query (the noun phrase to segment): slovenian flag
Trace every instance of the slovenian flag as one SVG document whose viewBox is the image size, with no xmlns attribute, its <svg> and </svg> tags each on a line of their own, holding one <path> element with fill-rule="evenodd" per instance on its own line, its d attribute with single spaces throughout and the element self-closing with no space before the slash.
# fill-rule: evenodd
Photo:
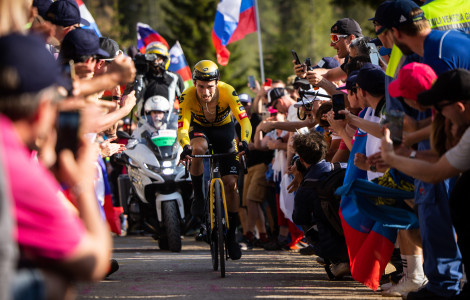
<svg viewBox="0 0 470 300">
<path fill-rule="evenodd" d="M 85 28 L 93 30 L 97 35 L 97 36 L 101 37 L 101 34 L 95 21 L 93 17 L 86 7 L 82 0 L 76 0 L 76 2 L 79 8 L 81 18 L 82 18 L 89 22 L 91 24 L 88 26 L 83 26 L 83 28 Z"/>
<path fill-rule="evenodd" d="M 193 85 L 191 71 L 186 60 L 182 49 L 178 40 L 175 45 L 171 48 L 169 52 L 170 58 L 170 64 L 168 70 L 177 73 L 182 77 L 185 87 L 186 88 Z"/>
<path fill-rule="evenodd" d="M 212 37 L 213 43 L 216 50 L 218 64 L 225 66 L 228 62 L 230 53 L 226 47 L 228 44 L 244 38 L 245 35 L 256 31 L 257 30 L 255 10 L 254 0 L 221 0 L 218 5 L 213 28 Z"/>
<path fill-rule="evenodd" d="M 349 196 L 342 196 L 341 203 L 339 211 L 350 260 L 351 274 L 355 280 L 362 283 L 375 291 L 379 286 L 379 281 L 392 254 L 397 235 L 397 229 L 383 226 L 383 224 L 375 221 L 360 211 L 353 198 Z M 344 186 L 359 178 L 367 179 L 367 172 L 359 169 L 354 164 L 355 153 L 365 153 L 365 149 L 367 140 L 367 133 L 358 128 L 348 163 L 348 167 L 344 181 Z M 359 115 L 362 119 L 368 109 L 365 109 Z"/>
<path fill-rule="evenodd" d="M 137 47 L 141 53 L 145 53 L 145 49 L 147 45 L 153 42 L 159 42 L 163 43 L 169 50 L 169 46 L 167 42 L 159 33 L 152 29 L 149 25 L 142 23 L 138 22 L 137 25 Z"/>
</svg>

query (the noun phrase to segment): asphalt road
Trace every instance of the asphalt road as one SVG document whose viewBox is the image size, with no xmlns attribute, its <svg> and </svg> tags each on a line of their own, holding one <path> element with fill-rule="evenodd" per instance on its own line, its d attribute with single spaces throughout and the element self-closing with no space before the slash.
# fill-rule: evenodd
<svg viewBox="0 0 470 300">
<path fill-rule="evenodd" d="M 315 261 L 315 256 L 303 256 L 297 253 L 284 251 L 267 251 L 260 249 L 245 251 L 240 261 L 226 261 L 226 278 L 221 278 L 220 273 L 212 270 L 209 248 L 205 242 L 197 242 L 191 237 L 186 237 L 183 241 L 183 250 L 179 253 L 159 250 L 157 243 L 149 236 L 114 237 L 114 252 L 113 257 L 119 261 L 120 269 L 107 279 L 95 284 L 80 285 L 78 291 L 78 299 L 383 299 L 379 292 L 374 292 L 351 279 L 343 281 L 329 281 L 322 266 Z"/>
</svg>

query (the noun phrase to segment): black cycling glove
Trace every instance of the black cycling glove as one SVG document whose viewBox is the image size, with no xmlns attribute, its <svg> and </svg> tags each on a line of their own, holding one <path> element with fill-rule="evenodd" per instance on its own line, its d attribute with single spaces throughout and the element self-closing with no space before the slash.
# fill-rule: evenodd
<svg viewBox="0 0 470 300">
<path fill-rule="evenodd" d="M 185 145 L 181 154 L 180 155 L 180 160 L 183 161 L 185 160 L 187 155 L 191 155 L 192 154 L 192 150 L 190 146 L 191 145 Z"/>
<path fill-rule="evenodd" d="M 242 141 L 240 146 L 239 147 L 239 152 L 240 152 L 244 151 L 246 156 L 247 153 L 248 154 L 249 151 L 248 144 L 246 141 Z"/>
</svg>

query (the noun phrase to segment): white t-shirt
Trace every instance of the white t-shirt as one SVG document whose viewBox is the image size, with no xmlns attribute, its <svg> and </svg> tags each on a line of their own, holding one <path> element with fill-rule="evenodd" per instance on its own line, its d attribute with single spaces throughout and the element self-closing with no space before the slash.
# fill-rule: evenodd
<svg viewBox="0 0 470 300">
<path fill-rule="evenodd" d="M 370 134 L 367 134 L 366 149 L 366 156 L 369 156 L 376 153 L 380 151 L 381 141 L 382 140 Z M 375 110 L 371 107 L 367 107 L 367 110 L 364 116 L 364 119 L 375 123 L 379 123 L 380 122 L 380 118 L 374 115 L 375 114 Z M 368 179 L 368 180 L 372 180 L 383 175 L 383 173 L 377 172 L 367 171 Z"/>
<path fill-rule="evenodd" d="M 458 144 L 445 153 L 446 158 L 452 166 L 461 171 L 466 171 L 470 169 L 470 127 L 466 129 L 466 130 L 462 136 Z"/>
</svg>

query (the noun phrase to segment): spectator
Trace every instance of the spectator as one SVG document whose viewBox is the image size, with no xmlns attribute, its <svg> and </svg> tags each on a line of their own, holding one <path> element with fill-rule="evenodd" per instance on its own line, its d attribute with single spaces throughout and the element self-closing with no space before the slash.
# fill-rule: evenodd
<svg viewBox="0 0 470 300">
<path fill-rule="evenodd" d="M 61 179 L 70 186 L 77 199 L 78 215 L 67 209 L 58 197 L 59 186 L 50 173 L 39 163 L 31 161 L 29 151 L 26 146 L 32 146 L 37 139 L 42 139 L 53 131 L 57 107 L 56 100 L 58 95 L 55 86 L 61 82 L 60 78 L 61 72 L 53 57 L 45 48 L 43 43 L 35 37 L 13 34 L 0 38 L 1 76 L 16 74 L 17 82 L 2 81 L 0 103 L 0 110 L 5 116 L 0 117 L 1 147 L 9 159 L 6 163 L 6 168 L 9 178 L 15 178 L 9 183 L 14 203 L 18 235 L 17 242 L 22 250 L 21 257 L 23 261 L 28 261 L 39 268 L 43 268 L 54 274 L 58 274 L 64 286 L 75 280 L 99 280 L 108 272 L 111 243 L 110 235 L 96 207 L 96 198 L 93 191 L 94 165 L 97 151 L 84 139 L 76 161 L 71 151 L 62 151 L 59 156 L 59 172 Z M 53 292 L 60 292 L 60 286 L 55 284 Z"/>
<path fill-rule="evenodd" d="M 438 183 L 446 179 L 463 173 L 456 183 L 453 190 L 448 204 L 446 198 L 438 199 L 437 204 L 440 214 L 433 214 L 428 223 L 433 222 L 439 224 L 433 227 L 429 224 L 423 227 L 433 231 L 429 233 L 431 240 L 436 240 L 436 246 L 429 251 L 435 251 L 446 244 L 446 253 L 456 253 L 459 249 L 451 251 L 452 244 L 448 241 L 442 245 L 442 240 L 455 240 L 451 230 L 442 231 L 446 228 L 444 222 L 435 220 L 439 216 L 450 222 L 450 216 L 457 232 L 459 247 L 462 254 L 462 259 L 470 265 L 468 251 L 468 223 L 466 219 L 467 204 L 462 197 L 466 194 L 468 183 L 468 169 L 466 143 L 468 143 L 468 127 L 470 125 L 469 104 L 468 100 L 470 99 L 468 82 L 470 82 L 470 72 L 462 69 L 456 69 L 441 74 L 430 89 L 418 95 L 418 104 L 423 105 L 432 105 L 455 125 L 467 127 L 467 129 L 458 144 L 447 152 L 435 162 L 431 162 L 420 159 L 403 157 L 394 152 L 389 130 L 385 130 L 385 136 L 382 140 L 382 157 L 386 163 L 411 176 L 429 183 Z M 456 271 L 449 266 L 444 274 L 449 277 L 444 284 L 437 282 L 433 285 L 427 285 L 425 292 L 417 293 L 429 296 L 445 298 L 444 293 L 449 294 L 453 291 L 458 290 L 458 283 L 450 284 L 458 279 Z M 468 283 L 458 298 L 464 299 L 468 298 Z M 441 262 L 427 262 L 433 265 L 437 263 L 441 270 L 445 265 Z M 443 254 L 432 258 L 442 260 Z M 454 257 L 454 266 L 458 265 L 458 259 Z M 446 205 L 450 205 L 450 215 L 449 209 Z M 424 253 L 426 259 L 426 247 Z M 437 246 L 438 239 L 440 247 Z M 417 297 L 411 299 L 422 299 Z M 423 236 L 423 243 L 426 237 Z M 442 292 L 437 295 L 437 291 Z M 425 259 L 425 268 L 427 263 Z"/>
<path fill-rule="evenodd" d="M 77 4 L 75 0 L 57 0 L 50 5 L 45 15 L 45 19 L 55 25 L 55 38 L 60 42 L 62 42 L 65 36 L 74 29 L 79 28 L 81 24 L 88 26 L 91 24 L 80 16 L 80 11 Z"/>
</svg>

